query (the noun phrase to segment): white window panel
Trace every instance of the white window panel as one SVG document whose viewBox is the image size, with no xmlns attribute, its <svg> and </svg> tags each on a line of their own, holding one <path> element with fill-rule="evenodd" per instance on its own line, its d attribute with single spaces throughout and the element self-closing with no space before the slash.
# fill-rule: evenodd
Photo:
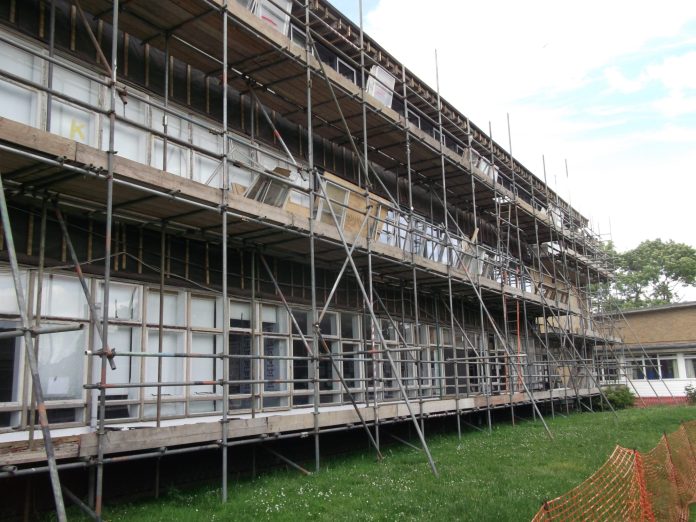
<svg viewBox="0 0 696 522">
<path fill-rule="evenodd" d="M 110 283 L 109 300 L 109 319 L 114 319 L 126 321 L 133 320 L 139 320 L 141 316 L 141 311 L 140 307 L 141 299 L 141 290 L 139 286 L 131 285 L 123 283 L 114 283 Z M 104 287 L 104 283 L 100 281 L 99 290 L 99 302 L 103 304 Z"/>
<path fill-rule="evenodd" d="M 180 326 L 184 325 L 185 319 L 185 303 L 184 294 L 173 292 L 168 292 L 164 291 L 164 305 L 163 324 L 170 326 Z M 147 300 L 147 320 L 149 324 L 159 324 L 160 300 L 160 293 L 155 290 L 149 290 Z"/>
<path fill-rule="evenodd" d="M 191 179 L 197 182 L 217 188 L 221 188 L 221 182 L 222 162 L 218 159 L 207 156 L 197 152 L 193 152 L 193 169 L 191 175 Z"/>
<path fill-rule="evenodd" d="M 190 141 L 189 128 L 189 122 L 170 112 L 165 113 L 165 112 L 157 108 L 152 108 L 152 128 L 157 131 L 164 133 L 164 118 L 166 113 L 167 129 L 167 135 L 188 142 Z"/>
<path fill-rule="evenodd" d="M 222 378 L 222 360 L 213 358 L 200 358 L 196 357 L 190 359 L 190 379 L 194 381 L 207 381 L 218 380 Z M 209 334 L 193 333 L 191 341 L 191 353 L 200 354 L 217 354 L 222 352 L 222 336 Z M 213 394 L 221 392 L 221 387 L 208 385 L 198 385 L 190 387 L 190 395 L 193 397 L 199 397 Z"/>
<path fill-rule="evenodd" d="M 300 192 L 296 190 L 292 190 L 290 193 L 290 197 L 289 201 L 294 204 L 302 207 L 309 208 L 310 199 L 308 195 L 304 193 Z"/>
<path fill-rule="evenodd" d="M 121 353 L 130 352 L 139 352 L 141 348 L 141 329 L 124 326 L 109 325 L 108 332 L 109 347 Z M 116 356 L 116 370 L 107 369 L 106 377 L 109 384 L 140 383 L 140 357 Z M 137 399 L 139 395 L 139 388 L 106 388 L 107 399 Z M 100 363 L 93 364 L 93 382 L 100 382 Z M 93 341 L 96 350 L 101 350 L 101 342 L 99 336 L 95 333 Z"/>
<path fill-rule="evenodd" d="M 271 26 L 283 34 L 288 35 L 290 12 L 292 5 L 291 0 L 273 0 L 273 2 L 266 0 L 257 0 L 255 6 L 255 14 Z"/>
<path fill-rule="evenodd" d="M 288 318 L 285 309 L 279 306 L 271 305 L 262 305 L 261 317 L 262 321 L 262 331 L 269 333 L 287 333 L 288 329 Z"/>
<path fill-rule="evenodd" d="M 86 332 L 82 330 L 67 332 L 55 333 L 42 337 L 39 347 L 38 363 L 43 393 L 46 400 L 65 400 L 82 398 L 84 379 L 84 352 L 86 348 Z"/>
<path fill-rule="evenodd" d="M 208 298 L 192 296 L 191 301 L 191 327 L 215 328 L 220 323 L 218 319 L 219 313 L 216 298 Z"/>
<path fill-rule="evenodd" d="M 330 208 L 325 198 L 321 198 L 319 202 L 321 221 L 325 223 L 333 225 L 334 223 L 333 217 L 331 213 L 331 208 L 332 208 L 338 222 L 338 226 L 342 226 L 345 214 L 346 214 L 346 206 L 349 196 L 349 190 L 329 182 L 326 185 L 326 194 L 331 204 Z"/>
<path fill-rule="evenodd" d="M 379 101 L 387 107 L 391 107 L 393 96 L 393 92 L 396 80 L 387 70 L 378 65 L 373 65 L 370 71 L 370 75 L 367 81 L 366 88 L 367 92 L 373 96 Z"/>
<path fill-rule="evenodd" d="M 0 99 L 3 101 L 0 104 L 0 116 L 27 125 L 34 127 L 39 127 L 38 116 L 39 94 L 32 89 L 26 88 L 5 80 L 0 79 Z"/>
<path fill-rule="evenodd" d="M 166 171 L 175 175 L 185 177 L 189 177 L 189 155 L 190 149 L 182 147 L 169 141 L 167 144 L 167 160 Z M 153 139 L 152 162 L 152 166 L 158 169 L 164 169 L 163 156 L 164 141 L 160 138 Z"/>
<path fill-rule="evenodd" d="M 54 274 L 49 274 L 44 277 L 42 293 L 41 313 L 43 316 L 85 319 L 89 318 L 89 307 L 79 280 L 77 278 Z"/>
<path fill-rule="evenodd" d="M 40 82 L 42 77 L 43 69 L 43 60 L 12 45 L 4 42 L 0 42 L 0 69 L 19 77 L 35 82 Z"/>
<path fill-rule="evenodd" d="M 215 127 L 215 124 L 202 123 L 205 127 L 195 124 L 192 125 L 192 141 L 194 145 L 207 151 L 214 154 L 222 154 L 222 138 L 217 134 L 211 133 L 206 127 Z"/>
<path fill-rule="evenodd" d="M 336 68 L 337 72 L 343 76 L 348 79 L 353 83 L 357 83 L 356 80 L 356 73 L 355 69 L 339 58 L 337 58 L 336 64 Z"/>
<path fill-rule="evenodd" d="M 240 328 L 251 328 L 251 308 L 249 303 L 230 301 L 230 326 Z"/>
<path fill-rule="evenodd" d="M 95 113 L 77 107 L 54 98 L 51 107 L 51 127 L 50 132 L 90 146 L 96 146 L 97 140 L 98 121 Z"/>
<path fill-rule="evenodd" d="M 135 161 L 146 164 L 148 163 L 150 134 L 124 122 L 116 121 L 114 131 L 114 148 L 119 156 Z M 104 118 L 102 128 L 102 150 L 107 150 L 109 143 L 109 126 L 108 119 Z"/>
<path fill-rule="evenodd" d="M 147 357 L 145 364 L 145 382 L 158 382 L 158 363 L 161 359 L 162 369 L 162 378 L 160 382 L 180 382 L 185 380 L 184 363 L 184 357 L 165 357 L 161 358 Z M 162 352 L 167 353 L 184 353 L 184 336 L 182 332 L 162 331 Z M 147 351 L 151 353 L 157 353 L 159 349 L 159 333 L 157 329 L 149 329 L 147 339 Z M 167 386 L 162 388 L 162 397 L 183 396 L 184 386 Z M 147 387 L 144 392 L 146 401 L 157 397 L 157 387 Z"/>
<path fill-rule="evenodd" d="M 288 373 L 288 361 L 279 359 L 264 359 L 263 366 L 264 391 L 271 392 L 286 391 L 288 388 L 287 382 L 274 382 L 277 381 L 286 381 Z M 264 341 L 264 356 L 287 357 L 288 342 L 287 339 L 266 338 Z"/>
<path fill-rule="evenodd" d="M 17 303 L 16 294 L 12 276 L 9 267 L 5 266 L 0 266 L 0 313 L 16 315 L 20 312 Z M 27 290 L 27 275 L 26 271 L 20 271 L 20 279 L 23 291 L 26 298 Z"/>
</svg>

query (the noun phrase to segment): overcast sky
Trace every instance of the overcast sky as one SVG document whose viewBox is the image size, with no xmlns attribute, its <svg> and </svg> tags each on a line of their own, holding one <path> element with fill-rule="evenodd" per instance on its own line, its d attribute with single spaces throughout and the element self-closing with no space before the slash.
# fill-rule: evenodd
<svg viewBox="0 0 696 522">
<path fill-rule="evenodd" d="M 542 154 L 545 158 L 549 184 L 593 223 L 607 240 L 610 233 L 619 250 L 631 249 L 645 239 L 670 239 L 696 246 L 696 12 L 695 1 L 589 0 L 583 2 L 496 0 L 478 2 L 459 0 L 364 0 L 363 9 L 366 32 L 428 84 L 435 87 L 434 49 L 438 48 L 441 94 L 483 130 L 491 122 L 494 139 L 508 149 L 506 114 L 510 113 L 513 155 L 543 180 Z M 358 23 L 358 0 L 332 0 L 335 6 Z M 568 159 L 569 177 L 563 163 Z"/>
</svg>

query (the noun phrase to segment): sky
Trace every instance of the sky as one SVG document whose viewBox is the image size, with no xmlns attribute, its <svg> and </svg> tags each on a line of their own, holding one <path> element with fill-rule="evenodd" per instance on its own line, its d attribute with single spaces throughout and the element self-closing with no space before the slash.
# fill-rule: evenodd
<svg viewBox="0 0 696 522">
<path fill-rule="evenodd" d="M 509 114 L 513 155 L 543 180 L 543 156 L 548 183 L 587 218 L 604 239 L 612 239 L 620 251 L 632 249 L 645 239 L 670 239 L 696 246 L 696 65 L 696 2 L 685 0 L 664 0 L 658 3 L 639 0 L 566 2 L 555 0 L 491 0 L 476 2 L 469 0 L 363 0 L 364 31 L 430 86 L 436 87 L 435 49 L 438 56 L 441 95 L 484 130 L 491 126 L 494 140 L 509 150 L 507 119 Z M 335 6 L 358 24 L 360 0 L 331 0 Z"/>
</svg>

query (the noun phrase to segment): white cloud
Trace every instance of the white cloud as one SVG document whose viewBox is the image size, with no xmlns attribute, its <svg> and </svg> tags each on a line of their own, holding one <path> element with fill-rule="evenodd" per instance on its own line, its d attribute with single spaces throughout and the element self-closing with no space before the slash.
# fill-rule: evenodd
<svg viewBox="0 0 696 522">
<path fill-rule="evenodd" d="M 664 1 L 657 10 L 652 2 L 623 0 L 578 2 L 495 0 L 484 2 L 430 1 L 427 6 L 414 0 L 380 0 L 375 9 L 366 14 L 366 31 L 424 81 L 435 87 L 434 48 L 438 49 L 442 95 L 485 130 L 491 120 L 495 140 L 508 147 L 506 113 L 511 115 L 513 153 L 529 168 L 543 178 L 541 157 L 546 156 L 548 182 L 606 232 L 611 218 L 613 237 L 621 248 L 633 247 L 644 238 L 663 237 L 696 244 L 691 225 L 691 194 L 696 193 L 696 128 L 670 119 L 696 110 L 696 52 L 685 52 L 694 36 L 683 29 L 696 22 L 696 2 Z M 641 97 L 656 94 L 645 88 L 651 81 L 664 88 L 662 100 Z M 627 59 L 632 63 L 631 74 L 621 67 Z M 564 158 L 569 160 L 570 176 L 565 178 Z"/>
</svg>

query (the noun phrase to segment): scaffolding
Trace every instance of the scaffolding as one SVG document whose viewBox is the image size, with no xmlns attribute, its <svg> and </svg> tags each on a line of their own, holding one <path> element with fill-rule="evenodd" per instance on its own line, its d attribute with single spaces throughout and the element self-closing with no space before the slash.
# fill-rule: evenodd
<svg viewBox="0 0 696 522">
<path fill-rule="evenodd" d="M 0 444 L 15 444 L 14 461 L 1 462 L 0 479 L 50 471 L 58 517 L 64 519 L 63 494 L 98 521 L 102 518 L 105 465 L 115 462 L 155 458 L 158 490 L 161 457 L 215 449 L 221 452 L 221 499 L 227 500 L 230 447 L 296 437 L 314 437 L 315 471 L 321 469 L 320 435 L 361 428 L 381 459 L 381 426 L 407 421 L 412 423 L 433 475 L 439 473 L 424 436 L 427 418 L 454 416 L 459 437 L 467 413 L 485 410 L 490 430 L 492 409 L 507 408 L 516 421 L 516 405 L 528 405 L 547 430 L 542 409 L 592 408 L 592 397 L 603 397 L 599 350 L 606 360 L 619 340 L 609 323 L 596 322 L 593 286 L 612 277 L 601 241 L 581 215 L 512 157 L 510 130 L 507 151 L 453 107 L 363 33 L 361 4 L 359 27 L 321 0 L 160 1 L 155 12 L 146 0 L 10 0 L 0 12 L 0 43 L 7 59 L 0 64 L 0 86 L 18 105 L 5 107 L 0 124 L 3 266 L 8 265 L 17 305 L 1 307 L 0 339 L 24 338 L 24 344 L 1 346 L 14 354 L 18 391 L 0 397 Z M 69 391 L 74 372 L 41 364 L 41 354 L 64 349 L 38 340 L 77 331 L 79 390 Z M 60 470 L 89 469 L 87 501 L 59 485 Z M 34 439 L 35 411 L 42 429 L 44 454 Z M 308 472 L 286 456 L 275 454 L 282 462 Z"/>
</svg>

